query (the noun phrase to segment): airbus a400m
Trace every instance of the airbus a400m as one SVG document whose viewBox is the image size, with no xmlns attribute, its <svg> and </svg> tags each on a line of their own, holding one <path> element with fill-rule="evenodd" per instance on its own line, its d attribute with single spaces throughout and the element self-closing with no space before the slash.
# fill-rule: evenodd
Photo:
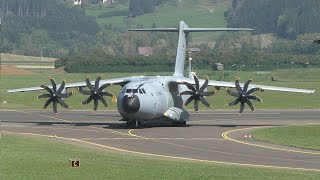
<svg viewBox="0 0 320 180">
<path fill-rule="evenodd" d="M 210 104 L 206 101 L 205 97 L 214 95 L 214 91 L 210 92 L 206 91 L 208 86 L 212 86 L 216 88 L 236 88 L 237 92 L 226 89 L 228 94 L 237 98 L 228 104 L 229 106 L 240 104 L 240 113 L 243 113 L 246 103 L 253 112 L 255 110 L 251 100 L 262 101 L 259 97 L 253 95 L 254 92 L 260 90 L 269 90 L 306 93 L 314 93 L 314 90 L 258 85 L 252 84 L 250 79 L 244 84 L 240 84 L 238 79 L 234 82 L 217 81 L 205 79 L 199 79 L 195 76 L 192 78 L 183 76 L 186 53 L 187 41 L 187 37 L 189 33 L 194 32 L 221 31 L 250 31 L 253 29 L 243 28 L 190 28 L 185 22 L 181 21 L 178 28 L 160 28 L 138 29 L 132 29 L 129 31 L 151 31 L 174 32 L 178 33 L 178 44 L 175 65 L 175 70 L 172 76 L 135 76 L 101 80 L 100 76 L 94 81 L 90 81 L 88 76 L 84 82 L 66 84 L 64 80 L 60 85 L 56 85 L 54 80 L 50 79 L 52 85 L 48 86 L 42 85 L 38 87 L 25 88 L 8 90 L 9 93 L 18 92 L 36 91 L 45 89 L 48 93 L 38 96 L 38 98 L 48 98 L 43 107 L 46 108 L 51 102 L 53 105 L 53 111 L 57 114 L 57 103 L 68 109 L 69 107 L 64 100 L 73 94 L 67 91 L 71 88 L 78 88 L 80 92 L 89 96 L 81 104 L 87 104 L 93 101 L 94 106 L 94 110 L 97 110 L 99 100 L 105 106 L 107 107 L 106 96 L 116 97 L 105 89 L 110 85 L 119 85 L 123 87 L 117 97 L 117 108 L 123 119 L 129 125 L 133 124 L 140 125 L 142 121 L 158 119 L 172 121 L 174 125 L 185 125 L 189 118 L 189 114 L 184 107 L 193 101 L 195 111 L 199 110 L 199 101 L 210 108 Z"/>
</svg>

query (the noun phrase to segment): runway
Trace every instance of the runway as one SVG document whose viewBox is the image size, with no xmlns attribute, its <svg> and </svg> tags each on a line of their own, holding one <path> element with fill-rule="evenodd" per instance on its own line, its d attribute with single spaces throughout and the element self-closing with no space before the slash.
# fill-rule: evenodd
<svg viewBox="0 0 320 180">
<path fill-rule="evenodd" d="M 269 144 L 244 137 L 257 128 L 295 124 L 320 123 L 320 110 L 259 110 L 255 113 L 244 113 L 240 117 L 236 111 L 202 111 L 199 113 L 191 113 L 191 122 L 188 122 L 188 127 L 170 127 L 165 124 L 151 124 L 139 129 L 131 129 L 127 127 L 124 122 L 119 122 L 120 116 L 116 111 L 100 111 L 95 113 L 88 111 L 61 111 L 57 117 L 50 111 L 24 110 L 0 110 L 1 132 L 6 133 L 21 134 L 31 136 L 41 136 L 45 138 L 53 138 L 58 141 L 63 141 L 85 147 L 107 151 L 112 151 L 147 156 L 159 157 L 192 161 L 246 166 L 251 167 L 264 167 L 320 171 L 320 151 L 314 151 Z"/>
</svg>

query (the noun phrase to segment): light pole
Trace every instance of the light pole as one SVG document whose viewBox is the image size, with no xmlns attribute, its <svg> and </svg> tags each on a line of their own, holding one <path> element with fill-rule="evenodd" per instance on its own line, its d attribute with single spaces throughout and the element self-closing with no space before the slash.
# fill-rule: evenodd
<svg viewBox="0 0 320 180">
<path fill-rule="evenodd" d="M 240 66 L 239 64 L 240 73 L 241 71 L 241 67 L 243 67 L 244 69 L 245 65 Z"/>
<path fill-rule="evenodd" d="M 259 71 L 259 64 L 255 66 L 257 66 L 258 73 Z"/>
<path fill-rule="evenodd" d="M 236 67 L 236 71 L 237 69 L 237 68 L 236 64 L 233 64 L 232 67 Z"/>
<path fill-rule="evenodd" d="M 293 69 L 293 66 L 295 62 L 291 62 L 291 69 Z"/>
</svg>

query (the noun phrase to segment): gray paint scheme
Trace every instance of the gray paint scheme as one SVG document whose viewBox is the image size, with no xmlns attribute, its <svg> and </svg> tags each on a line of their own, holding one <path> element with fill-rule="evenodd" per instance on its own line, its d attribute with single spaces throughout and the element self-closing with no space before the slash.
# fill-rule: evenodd
<svg viewBox="0 0 320 180">
<path fill-rule="evenodd" d="M 165 28 L 143 29 L 132 29 L 129 31 L 153 31 L 174 32 L 178 32 L 179 36 L 176 59 L 175 70 L 173 76 L 156 76 L 152 77 L 148 76 L 136 76 L 101 80 L 99 86 L 106 84 L 119 84 L 124 85 L 117 98 L 118 102 L 117 104 L 119 112 L 125 121 L 134 120 L 142 120 L 161 119 L 179 121 L 184 121 L 188 120 L 189 115 L 184 108 L 184 103 L 187 98 L 186 96 L 182 97 L 178 94 L 183 91 L 187 90 L 186 86 L 181 83 L 186 82 L 192 84 L 196 84 L 192 78 L 187 78 L 183 76 L 187 44 L 186 40 L 189 32 L 221 31 L 250 31 L 253 29 L 243 28 L 189 28 L 185 22 L 181 21 L 178 28 Z M 125 96 L 129 97 L 136 96 L 140 99 L 140 107 L 138 111 L 134 113 L 126 113 L 123 109 L 122 103 Z M 250 88 L 258 87 L 264 90 L 270 90 L 291 92 L 310 93 L 314 93 L 315 90 L 300 89 L 292 88 L 269 86 L 251 84 Z M 234 82 L 215 81 L 211 80 L 209 82 L 209 86 L 226 87 L 235 87 Z M 32 87 L 30 88 L 25 88 L 8 90 L 7 92 L 22 92 L 44 90 L 40 87 Z M 85 87 L 87 83 L 83 82 L 73 83 L 66 84 L 65 88 Z M 131 92 L 127 93 L 127 89 L 136 89 L 144 89 L 145 93 L 140 93 L 139 90 L 135 93 Z M 200 84 L 204 84 L 204 79 L 200 80 Z M 90 82 L 94 85 L 94 80 Z"/>
</svg>

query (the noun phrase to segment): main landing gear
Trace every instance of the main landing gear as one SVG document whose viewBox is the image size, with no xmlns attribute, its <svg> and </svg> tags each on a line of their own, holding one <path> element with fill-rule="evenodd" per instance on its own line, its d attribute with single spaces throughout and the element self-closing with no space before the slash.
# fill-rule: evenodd
<svg viewBox="0 0 320 180">
<path fill-rule="evenodd" d="M 126 125 L 129 127 L 133 126 L 138 127 L 140 127 L 142 124 L 142 120 L 130 120 L 126 122 Z"/>
</svg>

